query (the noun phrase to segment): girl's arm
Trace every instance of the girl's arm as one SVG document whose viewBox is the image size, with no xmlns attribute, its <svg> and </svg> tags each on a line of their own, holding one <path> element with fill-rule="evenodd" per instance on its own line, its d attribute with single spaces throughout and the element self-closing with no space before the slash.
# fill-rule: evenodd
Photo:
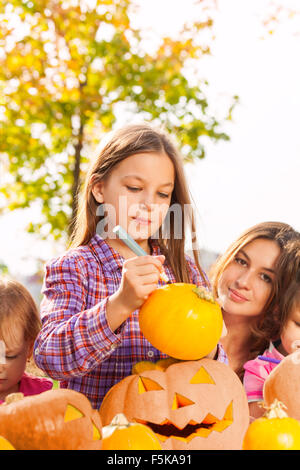
<svg viewBox="0 0 300 470">
<path fill-rule="evenodd" d="M 89 271 L 83 257 L 70 256 L 61 258 L 46 266 L 45 287 L 43 291 L 44 296 L 41 306 L 42 328 L 35 342 L 34 357 L 38 366 L 54 379 L 59 380 L 65 380 L 75 375 L 84 375 L 94 368 L 96 364 L 107 358 L 121 341 L 121 328 L 118 334 L 112 331 L 107 321 L 106 310 L 109 297 L 104 282 L 102 292 L 96 292 L 99 282 L 94 274 L 95 280 L 91 279 L 88 284 Z M 99 299 L 92 308 L 88 308 L 86 304 L 88 289 L 95 289 L 94 298 Z"/>
<path fill-rule="evenodd" d="M 133 258 L 124 262 L 121 284 L 118 289 L 116 284 L 111 287 L 107 287 L 112 281 L 107 282 L 99 266 L 97 272 L 93 272 L 86 262 L 84 257 L 76 255 L 61 258 L 46 267 L 44 298 L 41 305 L 42 329 L 35 343 L 34 357 L 37 365 L 51 377 L 58 380 L 64 380 L 73 376 L 85 375 L 111 354 L 121 342 L 124 322 L 133 311 L 141 306 L 147 296 L 156 288 L 162 264 L 164 258 L 147 256 L 143 257 Z M 95 298 L 94 307 L 88 308 L 86 304 L 88 298 L 91 304 Z"/>
</svg>

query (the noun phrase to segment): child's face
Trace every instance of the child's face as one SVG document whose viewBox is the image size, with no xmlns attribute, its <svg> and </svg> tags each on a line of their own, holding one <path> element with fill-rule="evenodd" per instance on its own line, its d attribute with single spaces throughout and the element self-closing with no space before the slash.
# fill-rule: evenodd
<svg viewBox="0 0 300 470">
<path fill-rule="evenodd" d="M 275 279 L 275 265 L 280 249 L 276 243 L 270 240 L 262 239 L 256 239 L 249 243 L 241 249 L 232 261 L 228 265 L 220 277 L 218 288 L 218 294 L 220 303 L 225 313 L 249 317 L 254 317 L 261 314 L 269 298 L 272 291 L 272 286 Z"/>
<path fill-rule="evenodd" d="M 283 329 L 281 336 L 281 345 L 283 349 L 283 353 L 289 354 L 293 352 L 298 348 L 300 348 L 300 305 L 298 305 L 293 308 Z"/>
<path fill-rule="evenodd" d="M 22 376 L 26 367 L 26 360 L 30 357 L 31 351 L 31 343 L 28 342 L 21 339 L 16 345 L 8 346 L 4 340 L 5 346 L 5 364 L 0 364 L 0 400 L 4 400 L 7 395 L 11 393 L 18 392 L 19 388 L 19 383 Z"/>
<path fill-rule="evenodd" d="M 136 240 L 145 240 L 155 233 L 162 224 L 170 205 L 171 197 L 174 186 L 175 173 L 173 164 L 171 160 L 166 154 L 152 152 L 150 153 L 143 153 L 130 156 L 117 165 L 106 180 L 95 185 L 93 189 L 93 194 L 98 203 L 104 203 L 112 208 L 112 214 L 108 216 L 110 228 L 107 232 L 108 238 L 114 238 L 110 232 L 115 225 L 120 225 Z"/>
</svg>

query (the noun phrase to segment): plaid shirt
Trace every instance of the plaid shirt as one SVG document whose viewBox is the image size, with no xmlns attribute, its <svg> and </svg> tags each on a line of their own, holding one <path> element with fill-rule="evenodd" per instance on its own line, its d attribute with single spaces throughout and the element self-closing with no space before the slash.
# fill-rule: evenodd
<svg viewBox="0 0 300 470">
<path fill-rule="evenodd" d="M 121 281 L 124 258 L 111 248 L 97 233 L 88 244 L 68 251 L 62 256 L 47 263 L 43 292 L 44 296 L 41 305 L 42 328 L 36 340 L 34 354 L 36 363 L 49 377 L 61 381 L 60 387 L 73 389 L 86 395 L 90 400 L 94 408 L 99 408 L 103 397 L 114 384 L 131 374 L 132 365 L 143 360 L 156 361 L 167 356 L 156 349 L 146 340 L 139 329 L 138 310 L 134 311 L 114 333 L 109 327 L 106 317 L 106 307 L 108 299 L 118 288 Z M 192 260 L 187 257 L 190 274 L 190 282 L 199 286 L 206 284 Z M 227 362 L 226 354 L 219 344 L 217 361 Z M 174 275 L 165 261 L 164 268 L 171 282 L 175 282 Z M 159 248 L 153 244 L 152 255 L 160 255 Z"/>
</svg>

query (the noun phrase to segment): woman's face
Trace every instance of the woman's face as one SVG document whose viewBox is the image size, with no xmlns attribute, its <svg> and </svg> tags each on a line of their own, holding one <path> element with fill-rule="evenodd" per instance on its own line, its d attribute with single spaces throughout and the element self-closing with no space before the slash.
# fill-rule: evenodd
<svg viewBox="0 0 300 470">
<path fill-rule="evenodd" d="M 275 270 L 276 261 L 280 253 L 280 249 L 275 241 L 264 239 L 256 239 L 242 248 L 228 265 L 220 277 L 218 287 L 218 295 L 220 303 L 224 312 L 228 314 L 237 315 L 248 317 L 254 317 L 261 314 L 271 294 L 276 275 Z"/>
<path fill-rule="evenodd" d="M 143 153 L 129 156 L 116 166 L 106 180 L 95 185 L 93 189 L 93 194 L 96 200 L 100 203 L 104 203 L 108 216 L 105 216 L 111 228 L 106 231 L 108 238 L 112 238 L 111 229 L 116 225 L 120 225 L 136 240 L 146 240 L 158 230 L 162 223 L 168 211 L 174 186 L 175 172 L 173 164 L 171 160 L 166 154 L 162 153 L 150 152 L 152 153 Z"/>
</svg>

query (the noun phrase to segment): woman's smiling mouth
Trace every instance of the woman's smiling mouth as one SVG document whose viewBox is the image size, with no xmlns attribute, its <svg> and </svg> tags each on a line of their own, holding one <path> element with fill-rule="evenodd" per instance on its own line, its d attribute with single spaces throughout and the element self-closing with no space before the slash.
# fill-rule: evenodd
<svg viewBox="0 0 300 470">
<path fill-rule="evenodd" d="M 242 302 L 246 302 L 249 300 L 241 294 L 236 290 L 229 288 L 229 297 L 232 301 L 242 303 Z"/>
</svg>

